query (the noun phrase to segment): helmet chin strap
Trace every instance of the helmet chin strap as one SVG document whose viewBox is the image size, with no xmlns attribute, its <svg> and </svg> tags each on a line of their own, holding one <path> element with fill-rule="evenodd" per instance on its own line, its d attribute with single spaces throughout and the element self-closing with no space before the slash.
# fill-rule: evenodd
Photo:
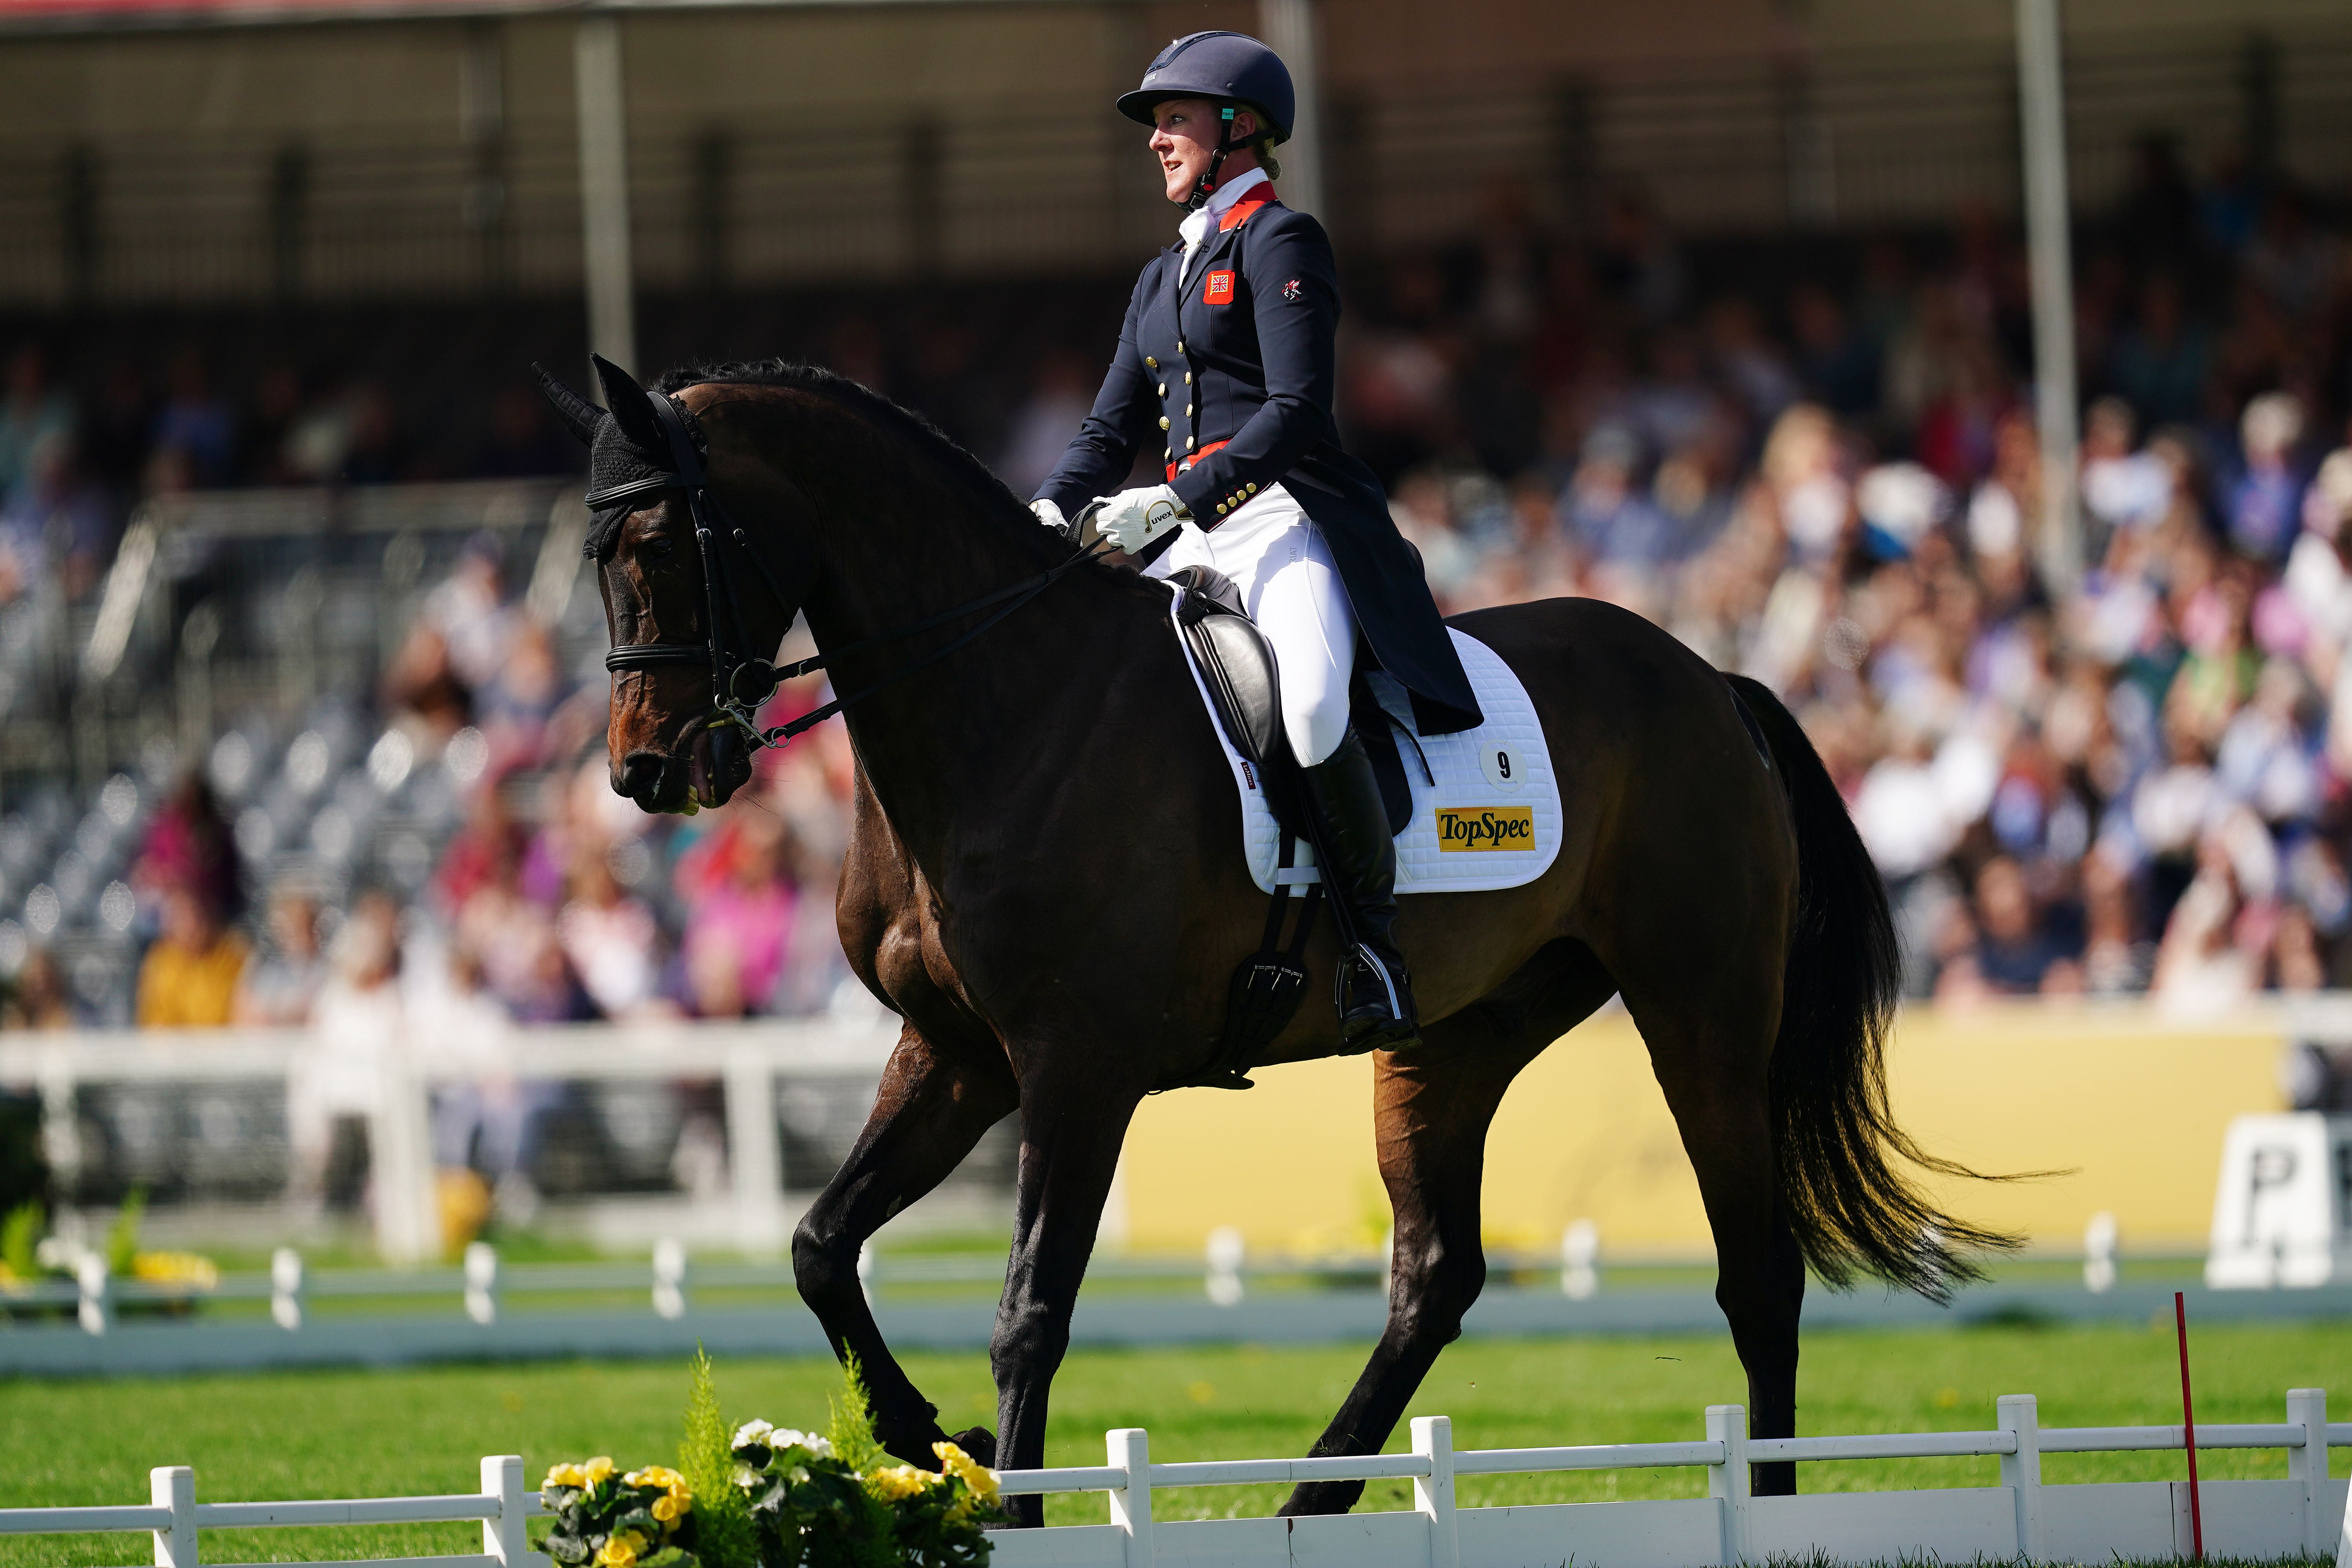
<svg viewBox="0 0 2352 1568">
<path fill-rule="evenodd" d="M 1218 139 L 1206 169 L 1195 179 L 1193 190 L 1184 205 L 1189 211 L 1198 211 L 1206 204 L 1216 186 L 1223 163 L 1232 150 L 1232 137 L 1236 107 L 1229 102 L 1222 107 Z"/>
</svg>

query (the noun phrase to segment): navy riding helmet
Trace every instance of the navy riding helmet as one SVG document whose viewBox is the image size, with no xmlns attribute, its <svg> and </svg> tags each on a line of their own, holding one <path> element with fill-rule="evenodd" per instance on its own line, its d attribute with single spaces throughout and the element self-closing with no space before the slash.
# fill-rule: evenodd
<svg viewBox="0 0 2352 1568">
<path fill-rule="evenodd" d="M 1276 52 L 1256 38 L 1230 31 L 1203 31 L 1171 41 L 1150 63 L 1138 89 L 1121 95 L 1116 103 L 1120 114 L 1147 126 L 1154 125 L 1154 107 L 1169 99 L 1190 98 L 1235 101 L 1255 110 L 1267 125 L 1261 135 L 1271 143 L 1289 138 L 1295 111 L 1295 91 L 1289 72 Z"/>
</svg>

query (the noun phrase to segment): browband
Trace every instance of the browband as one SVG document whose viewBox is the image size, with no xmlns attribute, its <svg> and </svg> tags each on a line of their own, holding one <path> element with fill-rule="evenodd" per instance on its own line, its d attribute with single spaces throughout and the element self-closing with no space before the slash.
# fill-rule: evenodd
<svg viewBox="0 0 2352 1568">
<path fill-rule="evenodd" d="M 619 645 L 608 650 L 604 663 L 609 671 L 620 671 L 662 664 L 679 663 L 709 664 L 710 657 L 708 646 L 704 644 L 668 643 Z"/>
<path fill-rule="evenodd" d="M 680 476 L 670 474 L 655 474 L 620 484 L 589 491 L 583 498 L 583 502 L 591 511 L 604 510 L 622 501 L 680 488 L 688 488 Z"/>
</svg>

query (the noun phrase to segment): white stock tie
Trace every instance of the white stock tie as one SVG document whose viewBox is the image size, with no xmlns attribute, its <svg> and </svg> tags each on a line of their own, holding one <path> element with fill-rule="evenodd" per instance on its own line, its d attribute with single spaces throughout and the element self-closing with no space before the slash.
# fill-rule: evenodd
<svg viewBox="0 0 2352 1568">
<path fill-rule="evenodd" d="M 1180 268 L 1179 282 L 1181 287 L 1189 280 L 1190 268 L 1204 247 L 1218 220 L 1205 206 L 1188 214 L 1180 225 L 1180 237 L 1184 242 L 1186 248 Z"/>
</svg>

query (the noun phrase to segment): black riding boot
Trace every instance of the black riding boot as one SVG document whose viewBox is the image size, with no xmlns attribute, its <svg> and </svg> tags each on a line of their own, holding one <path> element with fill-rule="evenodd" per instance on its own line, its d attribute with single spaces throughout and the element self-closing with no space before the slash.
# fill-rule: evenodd
<svg viewBox="0 0 2352 1568">
<path fill-rule="evenodd" d="M 1344 1049 L 1352 1052 L 1399 1048 L 1418 1041 L 1417 1016 L 1406 968 L 1393 941 L 1395 849 L 1381 794 L 1362 741 L 1351 726 L 1339 748 L 1325 762 L 1303 769 L 1309 807 L 1314 812 L 1326 892 L 1345 913 L 1344 935 L 1356 944 L 1340 966 L 1337 1002 Z"/>
</svg>

